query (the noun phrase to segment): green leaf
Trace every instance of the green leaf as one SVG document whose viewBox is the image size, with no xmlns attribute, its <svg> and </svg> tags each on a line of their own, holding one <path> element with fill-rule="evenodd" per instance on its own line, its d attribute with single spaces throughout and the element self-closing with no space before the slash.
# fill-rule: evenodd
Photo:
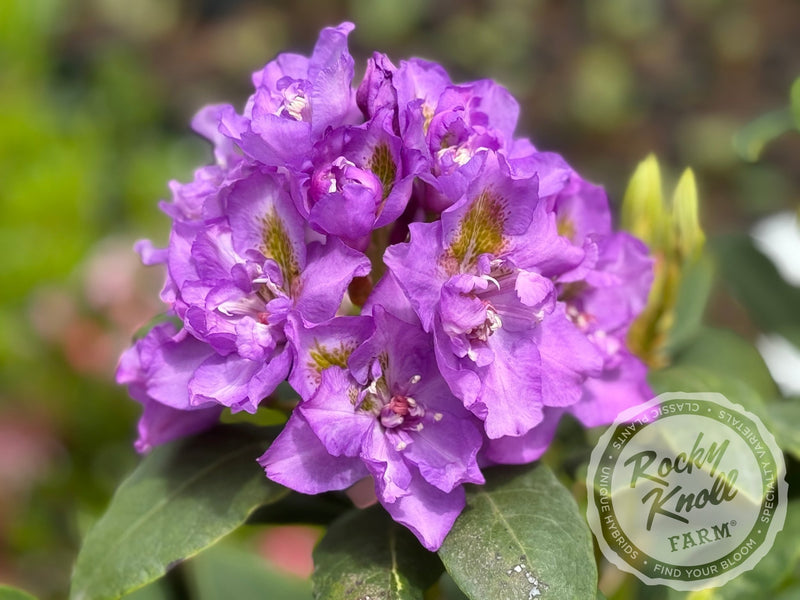
<svg viewBox="0 0 800 600">
<path fill-rule="evenodd" d="M 467 486 L 467 506 L 457 520 L 439 552 L 449 574 L 471 600 L 510 598 L 533 599 L 539 594 L 555 598 L 594 599 L 597 593 L 597 574 L 591 534 L 571 494 L 544 464 L 488 469 L 485 473 L 487 481 L 486 486 Z"/>
<path fill-rule="evenodd" d="M 438 596 L 434 594 L 431 596 L 440 600 L 468 600 L 464 594 L 452 579 L 449 574 L 445 571 L 440 578 L 436 586 L 432 589 L 438 592 Z"/>
<path fill-rule="evenodd" d="M 168 581 L 170 576 L 154 581 L 138 589 L 131 593 L 124 596 L 124 600 L 172 600 L 175 594 Z"/>
<path fill-rule="evenodd" d="M 159 325 L 167 322 L 172 323 L 176 331 L 180 331 L 183 327 L 183 322 L 176 316 L 166 312 L 155 316 L 137 330 L 133 335 L 133 341 L 137 341 L 144 338 L 150 331 Z"/>
<path fill-rule="evenodd" d="M 229 543 L 223 542 L 197 556 L 187 563 L 190 581 L 189 586 L 194 592 L 191 597 L 197 600 L 216 600 L 224 598 L 239 600 L 311 600 L 311 586 L 308 580 L 286 573 L 280 572 L 256 554 Z"/>
<path fill-rule="evenodd" d="M 657 371 L 651 372 L 648 378 L 651 385 L 656 393 L 677 392 L 717 392 L 722 394 L 729 400 L 742 406 L 757 416 L 773 435 L 778 446 L 784 451 L 800 459 L 800 399 L 790 399 L 783 401 L 766 403 L 756 390 L 746 383 L 730 374 L 714 372 L 701 366 L 680 365 Z"/>
<path fill-rule="evenodd" d="M 754 162 L 759 159 L 766 145 L 785 133 L 794 129 L 796 124 L 791 111 L 783 108 L 762 114 L 739 129 L 733 137 L 733 146 L 739 157 L 748 162 Z"/>
<path fill-rule="evenodd" d="M 248 524 L 304 524 L 327 525 L 353 508 L 353 503 L 342 493 L 331 492 L 322 494 L 309 495 L 291 491 L 279 501 L 261 507 L 254 512 L 248 520 Z"/>
<path fill-rule="evenodd" d="M 766 424 L 770 423 L 764 401 L 756 391 L 746 383 L 729 375 L 719 373 L 699 366 L 679 365 L 656 371 L 651 371 L 648 377 L 650 384 L 657 394 L 669 392 L 718 392 L 725 396 L 729 401 L 739 404 L 757 416 Z"/>
<path fill-rule="evenodd" d="M 713 284 L 714 272 L 713 262 L 708 255 L 702 255 L 698 260 L 688 263 L 683 270 L 675 307 L 675 321 L 669 332 L 668 347 L 670 354 L 682 348 L 700 330 L 703 317 Z"/>
<path fill-rule="evenodd" d="M 226 426 L 191 439 L 178 441 L 155 449 L 119 487 L 106 512 L 87 535 L 74 568 L 71 596 L 72 600 L 90 600 L 96 598 L 117 598 L 162 576 L 173 563 L 194 555 L 214 543 L 244 522 L 257 507 L 281 499 L 289 490 L 267 480 L 256 461 L 277 431 Z"/>
<path fill-rule="evenodd" d="M 795 500 L 788 503 L 785 523 L 782 531 L 778 533 L 771 549 L 757 564 L 753 569 L 745 572 L 721 587 L 700 591 L 685 595 L 673 591 L 670 595 L 670 599 L 686 598 L 688 600 L 750 600 L 756 598 L 775 598 L 777 592 L 783 589 L 785 585 L 800 564 L 800 545 L 796 543 L 800 535 L 800 501 Z"/>
<path fill-rule="evenodd" d="M 442 566 L 436 555 L 424 549 L 408 529 L 394 522 L 381 506 L 375 506 L 365 510 L 353 510 L 335 522 L 314 550 L 315 571 L 312 577 L 314 596 L 318 600 L 347 600 L 359 598 L 371 598 L 375 600 L 421 600 L 425 590 L 433 584 L 442 572 Z"/>
<path fill-rule="evenodd" d="M 728 330 L 706 328 L 700 329 L 694 338 L 674 357 L 673 364 L 677 366 L 700 367 L 724 377 L 733 377 L 744 382 L 765 399 L 777 397 L 780 393 L 761 355 L 756 348 L 734 333 Z"/>
<path fill-rule="evenodd" d="M 287 422 L 287 416 L 285 412 L 268 407 L 259 407 L 257 411 L 253 414 L 246 411 L 241 411 L 233 413 L 229 408 L 225 409 L 220 416 L 220 422 L 224 424 L 249 424 L 261 427 L 267 427 L 281 425 Z"/>
<path fill-rule="evenodd" d="M 793 82 L 790 91 L 791 110 L 796 128 L 800 129 L 800 77 Z"/>
<path fill-rule="evenodd" d="M 773 433 L 778 444 L 784 452 L 790 453 L 795 459 L 800 460 L 800 399 L 796 398 L 770 404 L 767 408 L 767 412 L 769 419 L 769 427 Z"/>
<path fill-rule="evenodd" d="M 749 236 L 742 234 L 734 234 L 714 240 L 713 251 L 717 257 L 722 277 L 734 296 L 742 303 L 755 323 L 764 331 L 779 333 L 791 342 L 800 347 L 800 299 L 800 288 L 791 285 L 782 278 L 773 263 L 755 247 Z"/>
<path fill-rule="evenodd" d="M 4 585 L 0 584 L 0 600 L 36 600 L 35 597 L 22 590 Z"/>
</svg>

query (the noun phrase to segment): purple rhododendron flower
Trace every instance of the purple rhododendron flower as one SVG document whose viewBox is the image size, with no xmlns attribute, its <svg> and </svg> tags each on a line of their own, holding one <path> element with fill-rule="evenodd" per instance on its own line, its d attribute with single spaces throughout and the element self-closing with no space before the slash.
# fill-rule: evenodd
<svg viewBox="0 0 800 600">
<path fill-rule="evenodd" d="M 171 182 L 172 201 L 160 204 L 173 223 L 167 248 L 136 243 L 145 264 L 164 264 L 168 273 L 161 295 L 170 321 L 156 326 L 121 356 L 117 378 L 143 406 L 136 448 L 140 451 L 213 426 L 223 410 L 255 412 L 285 379 L 300 397 L 280 435 L 259 460 L 269 478 L 305 494 L 344 489 L 370 477 L 378 501 L 432 551 L 439 547 L 465 504 L 464 484 L 484 482 L 479 465 L 530 463 L 549 447 L 560 419 L 567 412 L 589 427 L 610 422 L 620 410 L 649 398 L 645 365 L 625 347 L 628 329 L 645 305 L 651 281 L 651 259 L 641 241 L 613 229 L 605 191 L 583 179 L 559 154 L 539 151 L 528 139 L 513 137 L 520 107 L 506 89 L 491 80 L 455 84 L 441 65 L 415 58 L 395 64 L 385 54 L 373 53 L 361 82 L 353 82 L 354 62 L 346 46 L 353 24 L 323 29 L 311 55 L 281 54 L 253 75 L 254 91 L 241 114 L 225 103 L 201 109 L 191 126 L 213 144 L 214 163 L 198 169 L 190 183 Z"/>
<path fill-rule="evenodd" d="M 260 401 L 289 375 L 291 358 L 284 329 L 289 312 L 297 311 L 313 323 L 335 316 L 351 278 L 368 273 L 368 261 L 363 255 L 349 248 L 336 238 L 306 243 L 307 225 L 297 212 L 284 177 L 273 172 L 253 170 L 206 197 L 203 210 L 207 218 L 189 222 L 176 222 L 172 232 L 167 258 L 170 287 L 177 292 L 173 308 L 185 327 L 196 339 L 206 342 L 215 352 L 199 366 L 189 384 L 190 402 L 197 404 L 213 401 L 236 410 L 255 411 Z"/>
<path fill-rule="evenodd" d="M 322 371 L 318 388 L 300 403 L 283 432 L 259 460 L 270 478 L 302 492 L 311 493 L 348 486 L 367 474 L 374 477 L 377 497 L 395 519 L 408 526 L 429 550 L 438 548 L 466 501 L 461 484 L 484 482 L 475 458 L 483 442 L 480 429 L 448 389 L 435 364 L 431 337 L 420 328 L 415 328 L 377 307 L 374 311 L 374 331 L 349 356 L 346 369 L 336 364 Z M 326 453 L 325 464 L 331 477 L 320 483 L 317 456 Z M 343 354 L 343 347 L 328 347 L 322 352 Z M 321 330 L 337 326 L 335 319 Z"/>
<path fill-rule="evenodd" d="M 154 446 L 206 429 L 218 420 L 222 408 L 212 403 L 197 405 L 190 402 L 188 387 L 190 381 L 196 370 L 214 351 L 183 331 L 177 332 L 173 324 L 168 322 L 156 326 L 143 338 L 138 341 L 121 356 L 117 374 L 118 383 L 128 385 L 129 394 L 143 405 L 144 411 L 138 427 L 139 435 L 134 447 L 140 452 L 146 452 Z"/>
<path fill-rule="evenodd" d="M 329 128 L 357 121 L 359 113 L 351 86 L 354 70 L 354 62 L 347 49 L 347 37 L 354 27 L 351 23 L 346 23 L 334 28 L 327 28 L 323 30 L 310 58 L 288 53 L 282 54 L 265 66 L 263 70 L 253 74 L 253 81 L 256 91 L 249 99 L 241 116 L 230 105 L 220 109 L 218 130 L 250 157 L 263 165 L 301 167 L 308 158 L 314 142 Z"/>
<path fill-rule="evenodd" d="M 484 80 L 462 85 L 454 85 L 442 67 L 438 64 L 416 59 L 403 62 L 394 77 L 399 107 L 399 125 L 408 144 L 426 154 L 431 162 L 431 169 L 420 177 L 428 184 L 422 200 L 428 209 L 439 212 L 451 204 L 465 191 L 479 166 L 474 159 L 486 152 L 513 153 L 513 132 L 518 119 L 519 107 L 516 101 L 506 89 L 491 80 Z"/>
<path fill-rule="evenodd" d="M 626 233 L 613 231 L 607 197 L 602 189 L 585 181 L 558 157 L 559 169 L 569 174 L 560 180 L 564 185 L 546 199 L 556 216 L 559 232 L 575 245 L 584 249 L 585 257 L 579 268 L 558 278 L 559 296 L 565 304 L 568 318 L 600 352 L 603 358 L 602 374 L 586 381 L 582 400 L 568 410 L 589 427 L 611 422 L 619 412 L 653 395 L 645 379 L 646 371 L 644 364 L 627 350 L 625 342 L 630 324 L 645 307 L 652 280 L 652 260 L 645 245 L 641 241 Z"/>
<path fill-rule="evenodd" d="M 313 153 L 311 175 L 306 184 L 306 193 L 298 208 L 314 230 L 337 236 L 352 246 L 366 249 L 371 231 L 393 222 L 403 213 L 410 198 L 414 177 L 420 174 L 425 165 L 420 153 L 404 147 L 401 139 L 391 129 L 392 114 L 384 109 L 364 125 L 343 127 L 329 132 L 316 146 Z"/>
<path fill-rule="evenodd" d="M 411 242 L 390 247 L 386 252 L 386 262 L 400 287 L 404 290 L 426 330 L 434 334 L 437 362 L 452 390 L 474 414 L 484 420 L 488 438 L 523 435 L 543 419 L 542 406 L 567 406 L 580 400 L 582 383 L 589 375 L 598 375 L 603 362 L 598 351 L 568 321 L 564 305 L 558 301 L 553 277 L 573 269 L 584 259 L 583 252 L 557 234 L 555 217 L 538 198 L 538 179 L 512 179 L 502 161 L 491 155 L 465 195 L 442 214 L 441 222 L 411 224 Z"/>
</svg>

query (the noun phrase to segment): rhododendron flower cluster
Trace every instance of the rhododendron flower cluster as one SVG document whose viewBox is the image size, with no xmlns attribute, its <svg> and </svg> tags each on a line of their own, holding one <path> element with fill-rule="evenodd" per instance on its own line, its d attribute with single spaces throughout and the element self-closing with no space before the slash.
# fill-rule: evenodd
<svg viewBox="0 0 800 600">
<path fill-rule="evenodd" d="M 310 57 L 283 53 L 252 76 L 255 90 L 241 113 L 228 104 L 201 109 L 192 126 L 214 144 L 215 163 L 198 169 L 192 182 L 172 185 L 172 201 L 161 206 L 173 221 L 168 247 L 162 250 L 142 241 L 138 248 L 146 264 L 165 264 L 168 276 L 161 296 L 173 318 L 154 327 L 122 356 L 117 378 L 144 407 L 136 446 L 139 451 L 212 426 L 223 410 L 256 412 L 285 379 L 301 397 L 280 434 L 258 461 L 270 479 L 307 494 L 348 488 L 363 478 L 372 478 L 378 501 L 429 549 L 437 549 L 465 504 L 464 483 L 482 484 L 482 468 L 495 463 L 526 463 L 538 459 L 551 442 L 557 422 L 566 411 L 588 426 L 609 423 L 621 409 L 649 398 L 644 365 L 625 348 L 628 326 L 645 305 L 651 279 L 651 260 L 642 242 L 614 229 L 603 189 L 586 181 L 557 154 L 539 151 L 528 139 L 513 137 L 520 107 L 506 89 L 490 79 L 455 85 L 441 65 L 416 58 L 396 64 L 375 52 L 360 83 L 354 83 L 354 61 L 346 46 L 351 23 L 323 30 Z"/>
</svg>

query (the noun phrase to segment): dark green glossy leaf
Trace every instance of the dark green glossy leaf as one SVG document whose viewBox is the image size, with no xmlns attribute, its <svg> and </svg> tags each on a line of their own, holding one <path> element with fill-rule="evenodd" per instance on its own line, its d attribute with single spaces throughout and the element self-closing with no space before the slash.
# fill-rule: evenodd
<svg viewBox="0 0 800 600">
<path fill-rule="evenodd" d="M 248 520 L 249 524 L 261 523 L 266 524 L 304 524 L 327 525 L 353 508 L 353 503 L 342 493 L 331 492 L 323 494 L 311 495 L 291 491 L 278 501 L 261 507 L 254 512 Z"/>
<path fill-rule="evenodd" d="M 742 234 L 725 236 L 714 241 L 713 248 L 718 260 L 721 275 L 733 294 L 744 306 L 755 323 L 764 331 L 778 333 L 800 348 L 800 301 L 800 289 L 787 283 L 780 275 L 773 263 L 755 247 L 749 236 Z"/>
<path fill-rule="evenodd" d="M 17 588 L 14 588 L 0 584 L 0 600 L 36 600 L 36 598 L 24 591 Z"/>
<path fill-rule="evenodd" d="M 578 600 L 597 598 L 597 573 L 590 531 L 571 494 L 544 464 L 515 467 L 502 467 L 486 470 L 486 486 L 468 486 L 467 506 L 457 520 L 439 552 L 449 574 L 465 594 L 472 600 L 510 598 L 531 599 L 540 597 L 567 598 Z"/>
<path fill-rule="evenodd" d="M 87 535 L 74 568 L 71 596 L 74 600 L 117 598 L 162 576 L 172 564 L 195 554 L 214 543 L 244 522 L 258 506 L 278 500 L 288 492 L 285 488 L 268 481 L 255 460 L 266 448 L 275 431 L 229 426 L 219 428 L 195 438 L 176 442 L 157 448 L 145 458 L 131 476 L 120 485 L 106 512 Z"/>
<path fill-rule="evenodd" d="M 424 549 L 409 530 L 393 521 L 381 506 L 375 506 L 366 510 L 353 510 L 334 523 L 314 551 L 315 570 L 312 579 L 315 598 L 319 600 L 352 600 L 364 598 L 375 600 L 421 600 L 425 590 L 435 582 L 442 572 L 441 563 L 436 555 Z"/>
<path fill-rule="evenodd" d="M 674 359 L 673 365 L 703 368 L 724 377 L 732 377 L 742 380 L 764 399 L 770 399 L 778 395 L 778 389 L 761 355 L 756 348 L 731 331 L 703 327 L 691 341 Z"/>
</svg>

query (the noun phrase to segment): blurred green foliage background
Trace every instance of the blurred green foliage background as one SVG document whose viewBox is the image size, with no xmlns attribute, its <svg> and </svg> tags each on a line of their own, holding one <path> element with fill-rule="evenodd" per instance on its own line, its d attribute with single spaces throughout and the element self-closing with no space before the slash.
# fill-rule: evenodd
<svg viewBox="0 0 800 600">
<path fill-rule="evenodd" d="M 396 61 L 414 54 L 442 62 L 456 81 L 492 77 L 507 85 L 523 106 L 519 132 L 530 136 L 538 147 L 559 152 L 590 178 L 605 184 L 615 205 L 636 163 L 653 150 L 674 173 L 691 164 L 700 184 L 703 224 L 709 236 L 746 229 L 761 216 L 797 207 L 800 192 L 800 136 L 787 116 L 790 83 L 800 74 L 800 3 L 783 0 L 505 0 L 492 3 L 484 0 L 298 0 L 288 3 L 247 0 L 0 0 L 0 13 L 0 582 L 16 584 L 44 598 L 63 597 L 81 535 L 103 508 L 116 484 L 137 460 L 131 446 L 138 409 L 112 381 L 116 359 L 135 329 L 161 310 L 156 297 L 162 274 L 141 268 L 130 246 L 140 236 L 165 244 L 169 221 L 155 208 L 170 179 L 189 180 L 194 167 L 210 160 L 210 148 L 188 130 L 190 116 L 205 103 L 230 101 L 241 108 L 251 89 L 249 75 L 282 49 L 309 53 L 320 28 L 347 19 L 357 24 L 350 46 L 361 70 L 373 49 L 385 51 Z M 717 289 L 706 319 L 752 339 L 758 332 L 743 308 Z"/>
</svg>

